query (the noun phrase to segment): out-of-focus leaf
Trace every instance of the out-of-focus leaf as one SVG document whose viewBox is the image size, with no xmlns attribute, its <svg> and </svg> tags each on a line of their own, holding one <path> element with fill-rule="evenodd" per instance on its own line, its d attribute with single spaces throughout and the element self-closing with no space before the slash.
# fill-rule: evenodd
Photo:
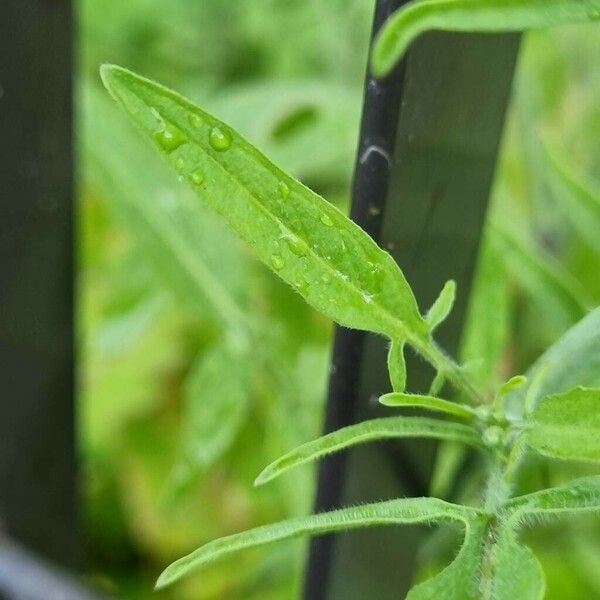
<svg viewBox="0 0 600 600">
<path fill-rule="evenodd" d="M 528 518 L 568 515 L 577 512 L 600 511 L 600 476 L 592 476 L 575 480 L 563 485 L 516 497 L 507 502 L 504 508 L 511 520 L 515 522 L 522 521 L 526 522 Z"/>
<path fill-rule="evenodd" d="M 376 75 L 383 76 L 389 72 L 404 53 L 411 42 L 422 33 L 429 30 L 496 33 L 537 29 L 568 23 L 582 23 L 600 19 L 600 2 L 596 0 L 588 0 L 584 3 L 580 0 L 414 0 L 396 11 L 386 23 L 377 37 L 373 52 L 372 67 Z"/>
<path fill-rule="evenodd" d="M 581 176 L 576 175 L 574 170 L 568 163 L 565 157 L 561 157 L 547 149 L 546 155 L 549 166 L 548 173 L 548 178 L 553 187 L 558 205 L 562 207 L 565 218 L 571 223 L 578 234 L 593 248 L 600 254 L 600 191 L 590 182 L 585 181 Z"/>
<path fill-rule="evenodd" d="M 187 483 L 192 478 L 205 470 L 227 450 L 233 441 L 246 416 L 250 391 L 250 358 L 246 348 L 233 348 L 231 344 L 224 342 L 210 349 L 206 355 L 201 356 L 189 375 L 184 386 L 184 404 L 182 424 L 183 448 L 182 460 L 175 469 L 175 485 L 180 486 Z"/>
<path fill-rule="evenodd" d="M 431 411 L 440 412 L 470 420 L 474 418 L 474 411 L 470 407 L 433 396 L 401 393 L 394 392 L 383 395 L 379 398 L 379 402 L 384 405 L 390 407 L 413 407 Z"/>
<path fill-rule="evenodd" d="M 392 341 L 388 353 L 387 361 L 390 380 L 392 385 L 392 389 L 397 392 L 403 392 L 406 388 L 407 377 L 405 357 L 404 356 L 404 342 L 396 340 L 397 341 Z"/>
<path fill-rule="evenodd" d="M 586 292 L 572 276 L 568 273 L 551 256 L 542 256 L 538 250 L 522 236 L 505 227 L 494 226 L 491 231 L 490 240 L 497 252 L 519 283 L 529 294 L 541 313 L 545 313 L 550 323 L 561 331 L 565 330 L 584 316 L 593 303 Z"/>
<path fill-rule="evenodd" d="M 456 282 L 452 280 L 448 280 L 442 289 L 438 297 L 427 313 L 425 319 L 430 328 L 433 332 L 442 322 L 446 320 L 452 309 L 456 298 Z"/>
<path fill-rule="evenodd" d="M 102 72 L 105 85 L 135 123 L 153 142 L 169 163 L 191 184 L 202 199 L 214 210 L 225 218 L 242 239 L 251 245 L 260 258 L 316 308 L 341 324 L 385 334 L 393 338 L 424 339 L 427 330 L 411 290 L 393 258 L 377 246 L 370 237 L 334 207 L 277 168 L 246 141 L 224 124 L 173 92 L 119 67 L 104 66 Z"/>
<path fill-rule="evenodd" d="M 569 330 L 536 361 L 528 370 L 526 374 L 529 383 L 507 395 L 505 403 L 511 414 L 518 418 L 523 413 L 526 397 L 528 406 L 535 407 L 541 398 L 567 391 L 578 385 L 589 387 L 600 386 L 600 308 L 597 308 Z"/>
<path fill-rule="evenodd" d="M 461 354 L 463 361 L 473 363 L 473 375 L 480 384 L 492 389 L 499 378 L 500 359 L 506 347 L 510 328 L 509 318 L 510 312 L 510 295 L 506 274 L 499 256 L 488 240 L 487 234 L 483 242 L 473 288 L 468 309 L 467 321 L 462 341 Z"/>
<path fill-rule="evenodd" d="M 580 387 L 564 393 L 545 397 L 537 405 L 527 422 L 526 439 L 529 445 L 544 455 L 557 458 L 581 460 L 600 461 L 600 389 L 592 389 Z"/>
<path fill-rule="evenodd" d="M 483 448 L 479 432 L 472 427 L 466 425 L 421 417 L 391 417 L 371 420 L 343 428 L 305 444 L 291 451 L 265 468 L 255 481 L 256 485 L 264 484 L 293 468 L 355 445 L 377 440 L 409 438 L 431 438 L 456 441 L 475 447 Z"/>
<path fill-rule="evenodd" d="M 216 540 L 202 547 L 172 564 L 162 573 L 157 583 L 157 588 L 165 587 L 194 570 L 238 551 L 274 542 L 306 535 L 318 535 L 343 530 L 386 525 L 428 523 L 434 521 L 461 521 L 468 527 L 470 522 L 480 514 L 476 509 L 452 504 L 433 498 L 412 498 L 395 500 L 344 509 L 296 519 L 262 527 Z"/>
</svg>

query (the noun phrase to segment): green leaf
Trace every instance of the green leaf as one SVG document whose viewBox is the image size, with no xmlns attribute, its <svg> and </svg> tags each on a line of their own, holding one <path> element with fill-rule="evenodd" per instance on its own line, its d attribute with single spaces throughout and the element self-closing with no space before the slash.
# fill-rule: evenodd
<svg viewBox="0 0 600 600">
<path fill-rule="evenodd" d="M 540 563 L 529 548 L 518 542 L 514 530 L 509 526 L 501 526 L 498 531 L 496 541 L 488 551 L 490 559 L 489 563 L 484 562 L 482 581 L 482 597 L 494 600 L 542 600 L 545 595 L 545 579 Z M 491 576 L 485 575 L 488 568 Z"/>
<path fill-rule="evenodd" d="M 561 516 L 579 512 L 600 512 L 600 476 L 591 476 L 578 479 L 557 487 L 547 489 L 514 498 L 507 502 L 504 508 L 512 523 L 517 523 L 521 521 L 526 522 L 528 518 L 537 517 Z"/>
<path fill-rule="evenodd" d="M 600 389 L 591 389 L 579 387 L 567 392 L 543 398 L 536 407 L 527 423 L 526 439 L 529 445 L 544 455 L 557 458 L 594 461 L 600 461 Z"/>
<path fill-rule="evenodd" d="M 572 225 L 576 231 L 596 252 L 600 254 L 600 191 L 594 183 L 586 180 L 576 173 L 574 168 L 568 164 L 566 157 L 560 156 L 546 148 L 547 161 L 550 167 L 547 171 L 548 178 L 555 192 L 555 196 L 564 216 Z"/>
<path fill-rule="evenodd" d="M 393 390 L 397 392 L 403 392 L 406 388 L 407 377 L 404 353 L 404 347 L 405 345 L 403 341 L 395 340 L 397 341 L 392 341 L 388 353 L 388 359 L 387 359 L 389 375 Z"/>
<path fill-rule="evenodd" d="M 184 403 L 182 424 L 183 446 L 183 455 L 181 463 L 175 469 L 175 486 L 180 487 L 207 468 L 229 448 L 244 421 L 248 407 L 250 380 L 250 357 L 245 349 L 233 348 L 231 344 L 222 343 L 211 349 L 193 368 L 184 385 Z"/>
<path fill-rule="evenodd" d="M 504 226 L 496 226 L 491 229 L 490 241 L 514 277 L 536 303 L 540 311 L 548 316 L 548 320 L 563 332 L 584 316 L 592 302 L 584 288 L 551 256 L 544 254 L 521 234 Z"/>
<path fill-rule="evenodd" d="M 452 280 L 448 280 L 445 284 L 436 300 L 427 313 L 425 319 L 432 333 L 442 322 L 446 320 L 452 309 L 456 298 L 456 282 Z"/>
<path fill-rule="evenodd" d="M 504 396 L 514 390 L 519 388 L 527 383 L 527 377 L 521 375 L 517 375 L 512 377 L 502 385 L 499 391 L 499 396 Z"/>
<path fill-rule="evenodd" d="M 440 412 L 470 420 L 474 418 L 474 412 L 470 407 L 433 396 L 401 393 L 390 393 L 384 395 L 379 398 L 379 402 L 384 405 L 390 407 L 412 407 L 421 408 L 425 410 Z"/>
<path fill-rule="evenodd" d="M 529 549 L 519 543 L 511 527 L 501 526 L 494 531 L 490 531 L 491 527 L 485 517 L 475 517 L 467 523 L 465 540 L 461 549 L 455 560 L 436 576 L 414 587 L 407 596 L 407 600 L 479 600 L 483 598 L 491 600 L 542 600 L 545 587 L 543 575 L 539 564 Z"/>
<path fill-rule="evenodd" d="M 578 385 L 589 387 L 600 386 L 600 308 L 597 308 L 570 329 L 536 361 L 526 373 L 528 384 L 510 393 L 506 398 L 506 405 L 510 407 L 510 411 L 516 418 L 522 415 L 526 396 L 529 405 L 534 408 L 542 397 L 564 392 Z"/>
<path fill-rule="evenodd" d="M 419 417 L 391 417 L 371 420 L 341 429 L 305 444 L 291 451 L 265 468 L 257 478 L 255 484 L 261 485 L 279 476 L 290 469 L 352 446 L 366 442 L 387 439 L 411 438 L 418 437 L 458 441 L 471 446 L 483 448 L 478 430 L 466 425 Z"/>
<path fill-rule="evenodd" d="M 170 565 L 161 575 L 156 584 L 156 588 L 164 588 L 194 570 L 238 551 L 278 541 L 309 535 L 316 535 L 359 528 L 388 525 L 425 523 L 441 521 L 458 521 L 467 523 L 480 513 L 475 509 L 452 504 L 433 498 L 409 498 L 358 506 L 296 519 L 262 527 L 216 540 L 205 545 Z"/>
<path fill-rule="evenodd" d="M 479 574 L 487 527 L 487 520 L 483 518 L 475 518 L 466 522 L 466 530 L 464 542 L 457 556 L 451 564 L 434 577 L 412 588 L 407 596 L 407 600 L 437 600 L 442 598 L 446 600 L 475 600 L 480 598 L 479 591 Z"/>
<path fill-rule="evenodd" d="M 583 23 L 600 18 L 600 1 L 595 0 L 422 0 L 410 2 L 395 12 L 384 25 L 375 42 L 372 59 L 372 68 L 375 75 L 380 77 L 386 75 L 402 56 L 412 41 L 426 31 L 433 30 L 492 33 L 519 31 L 543 28 L 568 23 Z"/>
<path fill-rule="evenodd" d="M 102 78 L 107 88 L 138 127 L 155 146 L 168 163 L 190 184 L 205 203 L 224 218 L 236 232 L 274 272 L 296 289 L 308 303 L 342 325 L 382 333 L 394 339 L 404 338 L 423 342 L 427 337 L 427 327 L 419 312 L 415 298 L 401 271 L 391 256 L 378 247 L 371 238 L 333 206 L 279 169 L 243 138 L 226 125 L 172 91 L 119 67 L 106 65 L 102 69 Z"/>
</svg>

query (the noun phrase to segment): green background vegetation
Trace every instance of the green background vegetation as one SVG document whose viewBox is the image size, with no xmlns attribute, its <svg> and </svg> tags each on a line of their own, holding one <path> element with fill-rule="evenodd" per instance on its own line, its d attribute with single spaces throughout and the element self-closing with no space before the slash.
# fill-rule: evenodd
<svg viewBox="0 0 600 600">
<path fill-rule="evenodd" d="M 79 248 L 80 429 L 86 526 L 89 537 L 91 574 L 124 598 L 147 598 L 158 573 L 171 561 L 212 538 L 310 511 L 313 490 L 312 471 L 305 469 L 257 491 L 251 483 L 265 465 L 294 446 L 316 436 L 320 429 L 332 327 L 250 255 L 217 218 L 207 212 L 142 142 L 101 89 L 97 73 L 101 62 L 119 63 L 183 92 L 243 133 L 279 165 L 342 208 L 346 207 L 356 144 L 372 8 L 372 0 L 251 0 L 243 3 L 218 0 L 80 0 L 79 5 L 78 135 L 80 163 Z M 543 349 L 600 302 L 600 38 L 593 24 L 529 34 L 524 42 L 463 349 L 464 359 L 485 357 L 475 365 L 479 379 L 495 382 L 526 369 Z M 292 599 L 298 588 L 303 546 L 285 545 L 240 555 L 235 563 L 218 564 L 156 597 L 184 599 Z M 600 526 L 580 517 L 571 523 L 545 527 L 529 540 L 546 567 L 550 599 L 600 598 Z M 552 485 L 586 472 L 585 468 L 532 461 L 524 472 L 530 489 Z M 229 350 L 246 339 L 248 322 L 262 333 L 261 347 L 248 365 Z M 435 539 L 422 550 L 425 571 L 432 551 L 446 543 Z M 220 295 L 215 302 L 215 275 Z"/>
</svg>

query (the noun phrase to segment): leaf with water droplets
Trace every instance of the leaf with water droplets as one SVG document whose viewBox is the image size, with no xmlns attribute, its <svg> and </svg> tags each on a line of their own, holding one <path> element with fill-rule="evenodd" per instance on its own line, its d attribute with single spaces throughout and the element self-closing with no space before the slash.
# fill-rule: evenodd
<svg viewBox="0 0 600 600">
<path fill-rule="evenodd" d="M 407 498 L 347 508 L 306 517 L 302 517 L 258 528 L 212 541 L 173 563 L 162 573 L 157 582 L 156 587 L 163 588 L 173 583 L 190 572 L 242 550 L 284 540 L 308 535 L 312 536 L 341 531 L 378 526 L 427 523 L 445 521 L 455 521 L 467 523 L 475 519 L 480 513 L 475 509 L 442 501 L 434 498 Z"/>
<path fill-rule="evenodd" d="M 255 485 L 262 485 L 272 480 L 291 469 L 303 464 L 310 462 L 352 446 L 372 441 L 391 439 L 416 438 L 430 438 L 462 442 L 473 447 L 483 448 L 479 432 L 475 429 L 467 425 L 420 417 L 391 417 L 370 420 L 354 425 L 340 429 L 296 448 L 266 467 L 256 480 Z"/>
<path fill-rule="evenodd" d="M 583 23 L 600 19 L 600 0 L 415 0 L 399 8 L 384 25 L 375 42 L 372 59 L 372 68 L 375 75 L 380 76 L 386 75 L 403 55 L 411 42 L 424 32 L 432 30 L 463 32 L 500 33 L 544 28 L 569 23 Z"/>
<path fill-rule="evenodd" d="M 456 284 L 454 280 L 449 280 L 445 284 L 436 300 L 429 310 L 426 315 L 426 320 L 432 332 L 443 322 L 444 322 L 450 313 L 454 304 L 456 296 Z"/>
<path fill-rule="evenodd" d="M 377 246 L 371 238 L 333 206 L 279 169 L 236 132 L 176 93 L 119 67 L 106 65 L 102 69 L 102 77 L 107 88 L 142 132 L 155 143 L 166 161 L 175 168 L 180 157 L 184 159 L 182 176 L 192 183 L 196 192 L 214 211 L 223 216 L 242 239 L 252 246 L 257 255 L 283 279 L 294 287 L 310 304 L 342 325 L 377 332 L 395 339 L 404 338 L 422 347 L 429 344 L 427 327 L 419 312 L 413 293 L 393 258 Z M 193 175 L 200 172 L 204 175 L 204 184 L 198 186 Z M 167 130 L 169 141 L 164 141 Z M 365 269 L 366 263 L 374 268 Z"/>
<path fill-rule="evenodd" d="M 527 422 L 526 440 L 529 445 L 544 455 L 555 458 L 594 461 L 600 461 L 600 389 L 592 389 L 579 387 L 567 392 L 545 397 L 538 404 Z"/>
<path fill-rule="evenodd" d="M 475 411 L 470 407 L 433 396 L 425 395 L 398 393 L 395 392 L 383 395 L 379 398 L 379 402 L 384 405 L 390 407 L 396 407 L 400 408 L 405 407 L 420 408 L 424 410 L 439 412 L 469 420 L 473 419 L 475 415 Z"/>
</svg>

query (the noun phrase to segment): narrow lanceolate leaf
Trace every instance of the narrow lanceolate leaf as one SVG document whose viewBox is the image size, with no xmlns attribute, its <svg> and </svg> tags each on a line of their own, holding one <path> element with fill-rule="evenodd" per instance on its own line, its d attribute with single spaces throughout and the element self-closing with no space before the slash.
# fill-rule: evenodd
<svg viewBox="0 0 600 600">
<path fill-rule="evenodd" d="M 470 426 L 421 417 L 391 417 L 371 420 L 341 429 L 303 445 L 291 451 L 267 467 L 256 479 L 256 485 L 261 485 L 279 476 L 290 469 L 352 446 L 375 440 L 423 437 L 457 441 L 476 447 L 483 448 L 478 431 Z"/>
<path fill-rule="evenodd" d="M 543 28 L 568 23 L 582 23 L 600 18 L 600 0 L 416 0 L 399 9 L 385 24 L 376 41 L 373 52 L 372 67 L 376 76 L 382 76 L 388 73 L 404 53 L 411 42 L 422 33 L 429 30 L 494 33 L 518 31 Z"/>
<path fill-rule="evenodd" d="M 392 341 L 388 353 L 388 368 L 392 389 L 397 392 L 403 392 L 406 388 L 407 377 L 404 353 L 404 341 Z"/>
<path fill-rule="evenodd" d="M 559 206 L 562 207 L 564 216 L 572 225 L 576 231 L 600 255 L 600 190 L 598 185 L 586 180 L 580 175 L 575 173 L 575 169 L 568 164 L 566 158 L 558 156 L 552 152 L 547 151 L 548 162 L 550 166 L 548 170 L 548 179 L 555 192 L 555 196 Z"/>
<path fill-rule="evenodd" d="M 565 459 L 600 461 L 600 389 L 591 389 L 579 387 L 568 392 L 547 397 L 541 400 L 528 421 L 529 428 L 525 435 L 529 445 L 546 456 Z"/>
<path fill-rule="evenodd" d="M 391 256 L 378 247 L 371 238 L 333 206 L 279 169 L 243 138 L 223 123 L 172 91 L 119 67 L 103 66 L 101 75 L 106 86 L 128 115 L 168 162 L 194 189 L 199 197 L 213 210 L 222 216 L 243 240 L 251 246 L 262 261 L 300 293 L 307 302 L 342 325 L 382 333 L 394 339 L 424 340 L 427 336 L 427 327 L 419 312 L 414 296 L 401 271 Z"/>
<path fill-rule="evenodd" d="M 452 309 L 456 298 L 456 283 L 452 280 L 446 281 L 446 283 L 434 303 L 426 314 L 426 321 L 432 333 L 440 324 L 446 320 Z"/>
<path fill-rule="evenodd" d="M 470 407 L 433 396 L 401 393 L 391 393 L 383 395 L 379 398 L 379 402 L 384 405 L 390 407 L 413 407 L 431 411 L 440 412 L 470 420 L 474 418 L 474 412 Z"/>
<path fill-rule="evenodd" d="M 433 498 L 411 498 L 394 500 L 349 508 L 291 520 L 255 529 L 216 540 L 207 544 L 169 566 L 161 575 L 157 583 L 157 588 L 162 588 L 174 582 L 194 570 L 238 551 L 300 536 L 313 535 L 375 526 L 425 523 L 443 521 L 457 521 L 467 523 L 479 514 L 476 509 L 452 504 Z"/>
<path fill-rule="evenodd" d="M 526 522 L 528 517 L 546 517 L 567 515 L 578 512 L 600 512 L 600 476 L 592 476 L 578 479 L 557 487 L 547 489 L 511 499 L 504 507 L 512 523 Z"/>
<path fill-rule="evenodd" d="M 600 387 L 600 308 L 596 308 L 570 329 L 533 364 L 526 374 L 528 382 L 525 386 L 510 392 L 505 401 L 512 414 L 517 417 L 523 412 L 526 396 L 528 406 L 535 407 L 541 399 L 549 395 L 565 392 L 578 385 L 589 387 Z"/>
</svg>

